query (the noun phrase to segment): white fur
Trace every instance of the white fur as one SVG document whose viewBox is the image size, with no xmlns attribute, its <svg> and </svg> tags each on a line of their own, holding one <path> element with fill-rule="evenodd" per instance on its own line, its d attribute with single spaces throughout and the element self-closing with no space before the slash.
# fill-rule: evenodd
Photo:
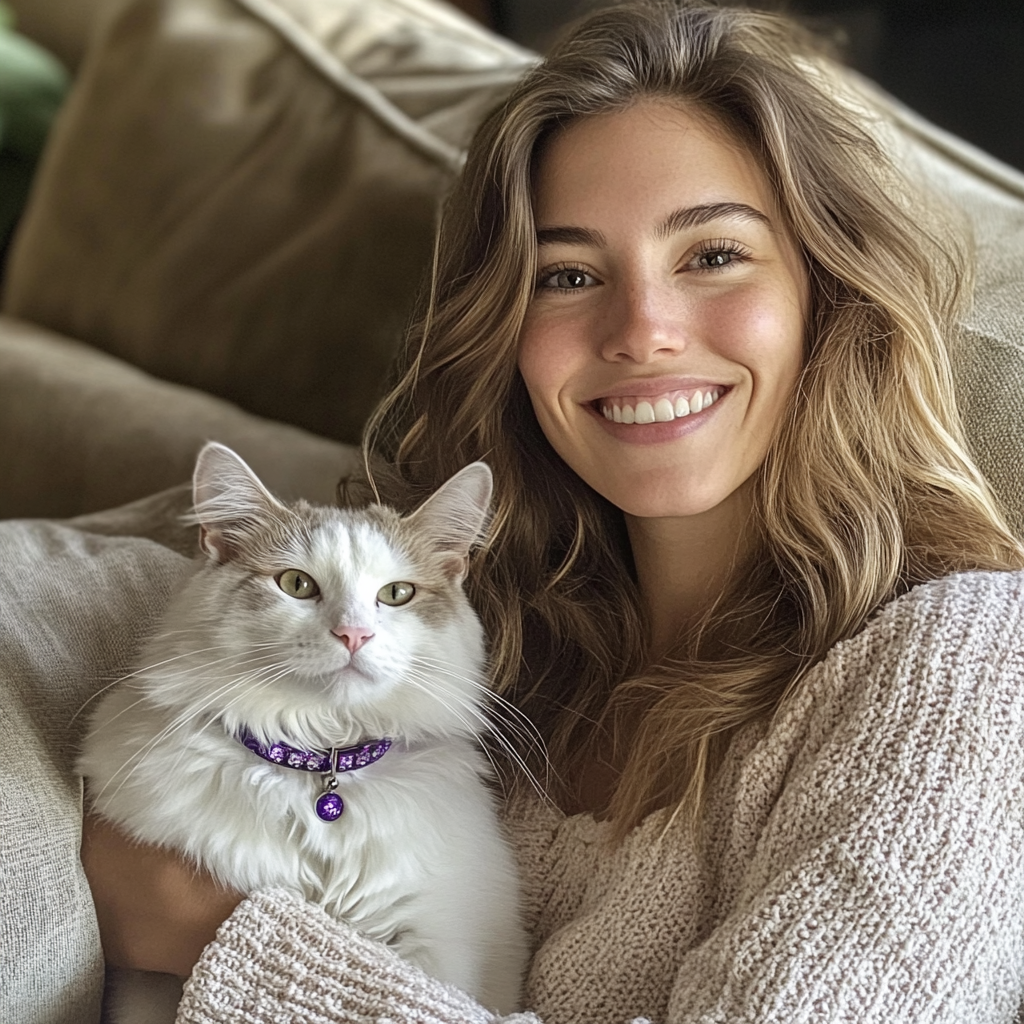
<svg viewBox="0 0 1024 1024">
<path fill-rule="evenodd" d="M 318 581 L 323 599 L 298 601 L 282 592 L 272 577 L 256 580 L 224 555 L 215 530 L 209 554 L 177 593 L 138 673 L 103 697 L 79 762 L 95 809 L 140 840 L 176 848 L 206 867 L 221 883 L 243 892 L 270 886 L 290 888 L 495 1010 L 509 1013 L 517 1004 L 526 948 L 519 917 L 514 864 L 499 829 L 478 736 L 484 729 L 484 641 L 479 621 L 462 594 L 453 614 L 429 626 L 410 605 L 394 608 L 374 600 L 381 585 L 416 580 L 417 566 L 358 513 L 337 513 L 337 517 L 294 540 L 279 569 L 300 568 Z M 337 777 L 346 811 L 336 822 L 322 822 L 313 812 L 322 777 L 264 762 L 233 738 L 243 725 L 262 738 L 305 748 L 344 746 L 385 735 L 395 742 L 378 763 Z M 372 628 L 375 636 L 351 655 L 330 629 L 353 620 Z M 234 597 L 242 586 L 267 588 L 259 614 Z M 467 551 L 484 521 L 489 480 L 482 510 L 462 547 Z M 138 1024 L 144 1019 L 134 1010 L 117 1024 Z"/>
</svg>

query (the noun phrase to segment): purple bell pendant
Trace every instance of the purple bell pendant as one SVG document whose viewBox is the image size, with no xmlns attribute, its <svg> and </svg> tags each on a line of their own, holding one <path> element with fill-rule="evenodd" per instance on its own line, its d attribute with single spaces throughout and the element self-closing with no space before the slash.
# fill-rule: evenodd
<svg viewBox="0 0 1024 1024">
<path fill-rule="evenodd" d="M 344 803 L 340 795 L 333 791 L 338 787 L 338 780 L 332 771 L 330 774 L 324 776 L 323 792 L 317 799 L 315 803 L 315 812 L 320 819 L 326 822 L 333 822 L 340 817 L 344 809 Z M 331 752 L 333 762 L 334 751 Z"/>
</svg>

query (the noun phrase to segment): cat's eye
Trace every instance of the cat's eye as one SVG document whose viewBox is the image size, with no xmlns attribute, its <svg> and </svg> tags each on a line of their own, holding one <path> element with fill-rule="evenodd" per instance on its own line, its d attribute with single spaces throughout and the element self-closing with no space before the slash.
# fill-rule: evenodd
<svg viewBox="0 0 1024 1024">
<path fill-rule="evenodd" d="M 297 569 L 288 569 L 275 578 L 280 589 L 289 596 L 300 600 L 316 597 L 320 592 L 319 585 L 307 574 Z"/>
<path fill-rule="evenodd" d="M 408 603 L 415 594 L 415 587 L 412 583 L 400 581 L 387 584 L 380 589 L 377 594 L 377 600 L 387 605 L 398 606 Z"/>
</svg>

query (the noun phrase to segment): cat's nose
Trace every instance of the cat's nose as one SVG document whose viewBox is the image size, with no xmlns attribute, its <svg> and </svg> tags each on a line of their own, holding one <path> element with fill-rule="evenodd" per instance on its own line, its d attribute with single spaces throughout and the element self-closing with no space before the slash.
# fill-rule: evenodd
<svg viewBox="0 0 1024 1024">
<path fill-rule="evenodd" d="M 341 640 L 352 654 L 373 637 L 374 633 L 364 627 L 345 625 L 340 625 L 330 631 Z"/>
</svg>

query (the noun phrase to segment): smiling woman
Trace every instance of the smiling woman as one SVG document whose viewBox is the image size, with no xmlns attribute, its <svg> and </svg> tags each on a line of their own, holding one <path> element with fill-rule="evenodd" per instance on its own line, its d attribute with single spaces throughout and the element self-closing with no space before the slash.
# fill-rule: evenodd
<svg viewBox="0 0 1024 1024">
<path fill-rule="evenodd" d="M 367 430 L 367 463 L 382 498 L 409 510 L 463 465 L 485 458 L 495 474 L 495 506 L 486 549 L 471 562 L 466 585 L 490 635 L 493 684 L 544 733 L 554 770 L 549 803 L 526 791 L 511 794 L 505 819 L 517 848 L 533 945 L 523 1002 L 546 1023 L 783 1024 L 1011 1024 L 1024 1002 L 1024 554 L 965 447 L 947 354 L 970 281 L 964 246 L 896 173 L 802 30 L 778 16 L 695 2 L 622 4 L 584 20 L 482 126 L 441 222 L 433 278 L 391 391 Z M 499 1018 L 311 907 L 282 893 L 256 893 L 236 910 L 194 969 L 180 1021 L 405 1020 L 492 1024 Z M 189 953 L 156 962 L 191 966 Z"/>
<path fill-rule="evenodd" d="M 806 271 L 794 241 L 768 217 L 776 205 L 754 160 L 701 117 L 664 102 L 649 103 L 578 122 L 549 142 L 538 162 L 534 205 L 538 226 L 538 286 L 519 337 L 519 367 L 543 433 L 569 467 L 632 519 L 675 516 L 681 526 L 732 498 L 762 462 L 803 365 L 808 299 Z"/>
<path fill-rule="evenodd" d="M 745 484 L 763 462 L 802 370 L 808 317 L 807 272 L 797 246 L 780 220 L 768 183 L 750 155 L 707 117 L 659 99 L 577 122 L 550 140 L 539 156 L 533 187 L 538 244 L 537 288 L 520 331 L 518 365 L 540 427 L 555 451 L 582 480 L 624 513 L 640 589 L 646 598 L 653 649 L 668 651 L 685 621 L 695 622 L 751 537 L 736 526 L 749 520 L 753 495 Z"/>
<path fill-rule="evenodd" d="M 886 603 L 920 583 L 967 569 L 1017 568 L 1024 558 L 963 442 L 947 352 L 970 281 L 969 261 L 948 217 L 898 175 L 863 123 L 863 111 L 841 97 L 813 40 L 785 18 L 696 4 L 644 4 L 600 12 L 564 41 L 481 129 L 442 223 L 430 305 L 411 336 L 399 385 L 370 423 L 369 450 L 396 466 L 402 478 L 393 498 L 409 502 L 469 460 L 485 457 L 495 470 L 497 510 L 489 554 L 470 580 L 493 642 L 497 684 L 542 723 L 561 784 L 562 806 L 608 816 L 620 837 L 654 810 L 670 806 L 698 821 L 708 786 L 737 729 L 770 716 L 807 671 Z"/>
</svg>

